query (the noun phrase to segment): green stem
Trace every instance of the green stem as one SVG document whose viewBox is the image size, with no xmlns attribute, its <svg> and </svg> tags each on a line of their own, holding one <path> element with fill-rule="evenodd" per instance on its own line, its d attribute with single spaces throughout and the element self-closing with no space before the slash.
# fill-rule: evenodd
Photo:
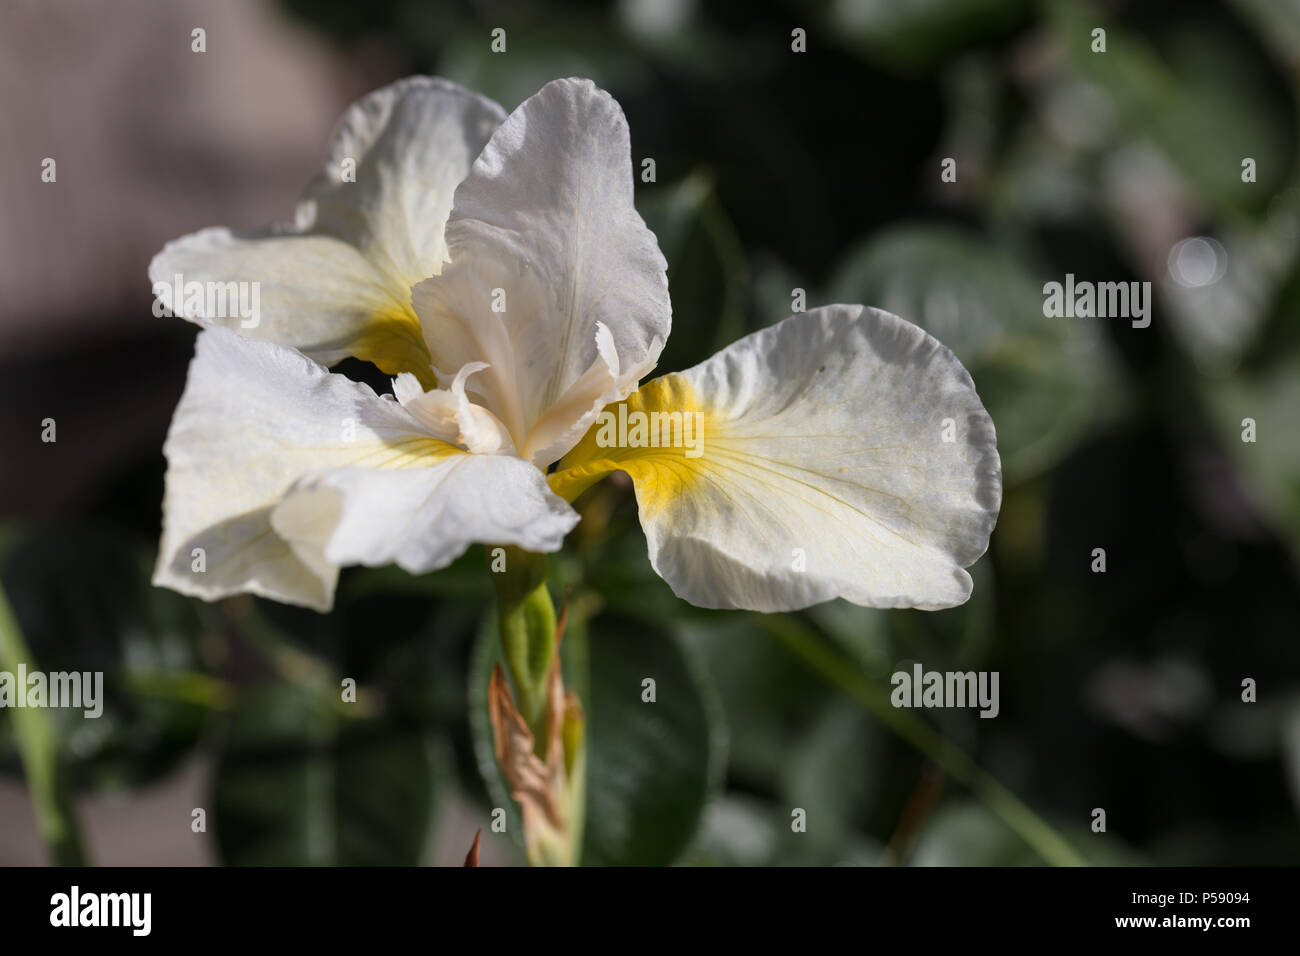
<svg viewBox="0 0 1300 956">
<path fill-rule="evenodd" d="M 548 678 L 556 650 L 556 615 L 547 584 L 547 557 L 511 547 L 506 549 L 506 570 L 492 574 L 499 601 L 499 627 L 504 658 L 516 691 L 519 711 L 533 733 L 539 755 L 544 753 L 546 737 Z"/>
<path fill-rule="evenodd" d="M 15 708 L 10 711 L 20 756 L 28 783 L 39 830 L 50 852 L 53 864 L 63 866 L 85 866 L 86 860 L 72 799 L 67 788 L 60 757 L 57 727 L 47 709 L 36 707 Z M 30 666 L 34 664 L 4 591 L 0 587 L 0 668 L 16 674 L 20 664 Z M 19 693 L 25 694 L 27 688 L 18 688 Z"/>
<path fill-rule="evenodd" d="M 558 800 L 557 820 L 546 814 L 534 814 L 535 829 L 525 824 L 525 848 L 530 865 L 575 865 L 580 858 L 585 808 L 585 723 L 581 707 L 573 693 L 563 691 L 563 682 L 552 683 L 559 674 L 557 619 L 547 583 L 547 557 L 507 547 L 504 568 L 490 562 L 499 602 L 498 619 L 503 658 L 514 685 L 517 711 L 532 732 L 534 755 L 541 760 L 545 786 L 550 792 L 545 800 Z M 502 769 L 518 799 L 536 806 L 539 796 L 524 786 L 529 762 L 526 755 L 506 753 Z M 568 626 L 577 630 L 566 638 L 570 657 L 585 665 L 585 641 L 581 640 L 583 623 L 570 618 Z M 564 696 L 556 701 L 551 695 L 558 692 Z M 581 646 L 574 648 L 575 636 Z"/>
<path fill-rule="evenodd" d="M 808 666 L 845 692 L 874 716 L 932 761 L 984 803 L 1049 864 L 1060 866 L 1084 866 L 1088 863 L 1056 830 L 959 748 L 928 724 L 908 711 L 895 708 L 889 700 L 889 692 L 863 676 L 809 629 L 790 617 L 781 615 L 763 615 L 758 618 L 762 627 L 779 640 Z"/>
</svg>

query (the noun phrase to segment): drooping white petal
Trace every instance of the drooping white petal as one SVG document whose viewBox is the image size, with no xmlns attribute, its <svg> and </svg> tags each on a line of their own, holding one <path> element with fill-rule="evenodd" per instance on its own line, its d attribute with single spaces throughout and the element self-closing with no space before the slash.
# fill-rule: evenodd
<svg viewBox="0 0 1300 956">
<path fill-rule="evenodd" d="M 545 439 L 528 434 L 553 405 L 563 400 L 584 412 L 590 401 L 573 401 L 573 387 L 589 392 L 596 382 L 607 383 L 610 364 L 597 347 L 597 326 L 604 325 L 619 368 L 643 374 L 655 363 L 672 324 L 664 259 L 634 205 L 629 130 L 618 104 L 589 82 L 569 79 L 552 82 L 518 108 L 494 134 L 457 192 L 446 235 L 452 261 L 441 275 L 418 285 L 412 296 L 435 365 L 456 368 L 475 360 L 492 366 L 469 387 L 509 428 L 517 445 L 537 464 L 546 466 L 580 437 L 581 431 L 549 420 Z M 603 395 L 606 402 L 623 397 L 636 383 L 619 373 Z M 553 451 L 556 435 L 570 435 L 569 445 Z"/>
<path fill-rule="evenodd" d="M 162 541 L 153 583 L 210 600 L 243 591 L 324 610 L 331 605 L 338 565 L 325 559 L 325 549 L 335 529 L 315 511 L 309 513 L 314 530 L 303 526 L 308 514 L 285 515 L 285 526 L 295 529 L 294 541 L 287 541 L 272 527 L 272 513 L 296 483 L 341 469 L 427 471 L 425 492 L 437 490 L 432 476 L 453 459 L 470 456 L 425 432 L 415 418 L 397 402 L 379 397 L 368 387 L 331 373 L 292 349 L 247 339 L 220 328 L 201 332 L 185 389 L 164 448 L 168 460 Z M 522 519 L 513 537 L 535 543 L 541 535 L 530 530 L 528 518 L 546 527 L 554 523 L 555 501 L 528 515 L 524 506 L 504 514 Z M 415 516 L 435 504 L 419 496 L 390 501 L 389 506 Z M 340 510 L 336 520 L 356 520 L 356 513 Z M 406 488 L 416 493 L 420 478 L 412 478 Z M 524 501 L 536 503 L 537 493 Z"/>
<path fill-rule="evenodd" d="M 426 468 L 387 471 L 356 467 L 333 470 L 301 480 L 272 513 L 272 527 L 297 548 L 332 565 L 362 564 L 375 566 L 393 563 L 414 574 L 445 567 L 474 543 L 514 545 L 533 552 L 555 552 L 579 516 L 548 488 L 543 474 L 531 464 L 511 455 L 463 454 L 449 457 Z"/>
<path fill-rule="evenodd" d="M 505 114 L 495 103 L 449 82 L 414 76 L 371 93 L 348 109 L 334 134 L 324 169 L 309 185 L 291 226 L 241 233 L 222 228 L 205 229 L 168 244 L 150 264 L 150 278 L 164 304 L 178 314 L 204 325 L 224 325 L 250 337 L 290 345 L 328 365 L 349 355 L 371 361 L 392 374 L 405 371 L 427 374 L 429 357 L 408 300 L 411 286 L 441 269 L 447 257 L 444 230 L 454 191 Z M 187 283 L 258 283 L 259 308 L 255 327 L 246 315 L 218 313 L 173 294 L 177 274 Z"/>
<path fill-rule="evenodd" d="M 163 448 L 168 460 L 162 538 L 154 583 L 210 600 L 243 591 L 318 608 L 330 606 L 336 569 L 304 564 L 269 526 L 270 511 L 298 478 L 324 469 L 362 463 L 376 467 L 423 466 L 455 453 L 457 449 L 424 434 L 415 419 L 395 402 L 382 400 L 369 388 L 333 374 L 290 348 L 250 340 L 216 327 L 199 334 L 185 389 Z"/>
<path fill-rule="evenodd" d="M 840 596 L 865 606 L 936 609 L 960 604 L 968 598 L 972 583 L 965 569 L 985 551 L 1000 506 L 1001 476 L 994 429 L 965 370 L 951 352 L 918 327 L 888 313 L 856 306 L 830 306 L 788 319 L 739 341 L 691 370 L 650 381 L 626 402 L 628 412 L 700 414 L 701 432 L 670 447 L 602 447 L 594 428 L 551 477 L 552 487 L 569 499 L 610 470 L 626 470 L 633 478 L 652 564 L 679 596 L 698 606 L 772 611 L 796 609 Z"/>
</svg>

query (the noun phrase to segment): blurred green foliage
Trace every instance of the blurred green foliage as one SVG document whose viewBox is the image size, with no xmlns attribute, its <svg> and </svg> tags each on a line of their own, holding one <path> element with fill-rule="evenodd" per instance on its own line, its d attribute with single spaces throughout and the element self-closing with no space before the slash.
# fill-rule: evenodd
<svg viewBox="0 0 1300 956">
<path fill-rule="evenodd" d="M 590 726 L 585 862 L 604 864 L 1019 864 L 1045 861 L 1031 835 L 1040 824 L 1093 863 L 1293 863 L 1300 851 L 1300 734 L 1297 560 L 1300 537 L 1300 198 L 1297 184 L 1300 10 L 1287 3 L 968 0 L 725 3 L 718 0 L 535 3 L 289 2 L 287 11 L 347 50 L 380 41 L 395 74 L 427 70 L 479 89 L 511 108 L 554 76 L 589 75 L 622 103 L 632 127 L 634 161 L 656 159 L 657 182 L 637 182 L 638 204 L 667 256 L 676 321 L 660 370 L 681 369 L 788 313 L 797 288 L 809 305 L 857 301 L 896 312 L 932 331 L 967 365 L 997 425 L 1007 485 L 1001 518 L 968 605 L 939 613 L 870 611 L 836 602 L 787 618 L 799 642 L 752 614 L 704 612 L 679 602 L 649 568 L 628 483 L 609 480 L 578 501 L 585 518 L 551 572 L 573 615 L 563 649 L 568 683 L 580 689 Z M 213 830 L 225 863 L 411 863 L 462 856 L 472 828 L 447 849 L 433 844 L 442 807 L 465 800 L 501 858 L 519 861 L 518 821 L 492 757 L 483 693 L 497 651 L 484 554 L 476 550 L 440 574 L 413 579 L 394 569 L 348 569 L 328 618 L 247 598 L 209 607 L 148 587 L 162 463 L 155 455 L 72 520 L 12 522 L 0 544 L 0 577 L 40 667 L 105 670 L 111 691 L 104 720 L 62 722 L 61 759 L 79 788 L 138 787 L 199 751 L 213 759 Z M 920 718 L 1034 810 L 1028 817 L 947 769 L 888 709 L 873 711 L 850 686 L 887 694 L 891 672 L 916 660 L 933 670 L 999 670 L 1001 715 L 933 711 Z M 1101 281 L 1152 281 L 1153 324 L 1044 318 L 1041 285 L 1069 273 Z M 1189 290 L 1172 281 L 1166 257 L 1174 241 L 1194 234 L 1218 239 L 1229 257 L 1219 284 Z M 19 771 L 10 721 L 0 717 L 0 771 Z M 342 679 L 357 680 L 359 707 L 338 706 Z M 508 807 L 506 835 L 489 831 L 493 807 Z M 492 54 L 489 32 L 505 26 L 509 52 Z M 1244 677 L 1259 681 L 1259 703 L 1240 702 Z M 957 182 L 940 182 L 942 158 L 957 158 Z M 1107 809 L 1107 833 L 1088 830 L 1094 807 Z M 1090 572 L 1093 548 L 1107 549 L 1107 574 Z M 790 51 L 793 28 L 807 30 L 807 54 Z M 656 679 L 656 704 L 641 703 L 643 678 Z M 1240 441 L 1245 417 L 1257 421 L 1257 443 Z M 1245 156 L 1256 160 L 1257 182 L 1240 179 Z M 807 832 L 791 831 L 794 809 L 806 811 Z M 1106 52 L 1091 50 L 1096 27 L 1106 29 Z"/>
</svg>

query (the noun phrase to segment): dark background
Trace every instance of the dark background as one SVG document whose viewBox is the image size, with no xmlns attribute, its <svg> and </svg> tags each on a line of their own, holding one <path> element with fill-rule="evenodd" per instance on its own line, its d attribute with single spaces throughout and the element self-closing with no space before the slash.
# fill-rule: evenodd
<svg viewBox="0 0 1300 956">
<path fill-rule="evenodd" d="M 631 122 L 634 164 L 653 156 L 657 182 L 637 184 L 637 201 L 669 260 L 675 325 L 659 371 L 683 368 L 791 311 L 791 295 L 880 306 L 929 328 L 966 363 L 997 426 L 1007 488 L 1000 519 L 968 605 L 939 613 L 864 610 L 838 602 L 786 617 L 700 612 L 676 600 L 649 568 L 629 485 L 607 481 L 578 502 L 585 519 L 552 567 L 557 592 L 571 588 L 570 668 L 591 717 L 588 862 L 751 864 L 1293 863 L 1300 858 L 1300 587 L 1300 193 L 1297 182 L 1300 11 L 1286 2 L 949 0 L 732 3 L 680 0 L 596 3 L 17 2 L 0 9 L 0 293 L 0 577 L 36 668 L 104 670 L 110 698 L 102 720 L 45 711 L 31 746 L 52 784 L 29 798 L 13 713 L 0 712 L 0 865 L 48 860 L 35 813 L 47 804 L 79 820 L 85 856 L 99 863 L 457 863 L 503 797 L 480 710 L 492 635 L 482 548 L 443 572 L 414 579 L 395 569 L 345 571 L 335 612 L 326 617 L 244 597 L 209 606 L 148 586 L 159 528 L 165 430 L 182 385 L 196 329 L 152 314 L 146 262 L 166 240 L 212 223 L 251 228 L 287 216 L 346 103 L 409 72 L 436 72 L 514 107 L 552 77 L 586 75 L 617 97 Z M 891 709 L 888 675 L 917 661 L 932 669 L 1000 672 L 1001 714 Z M 1078 279 L 1152 282 L 1153 323 L 1043 317 L 1043 282 Z M 510 834 L 484 833 L 484 862 L 518 861 Z M 361 685 L 359 706 L 338 705 L 342 677 Z M 640 703 L 640 680 L 656 675 L 658 703 Z M 207 53 L 190 52 L 193 27 L 207 29 Z M 507 53 L 490 52 L 492 28 L 507 30 Z M 57 158 L 58 182 L 40 182 L 45 156 Z M 957 182 L 940 182 L 943 158 L 957 159 Z M 57 420 L 57 443 L 40 442 L 45 417 Z M 807 53 L 791 52 L 792 29 L 807 31 Z M 1241 182 L 1242 158 L 1256 160 L 1257 182 Z M 207 833 L 191 832 L 192 809 L 206 810 Z M 807 832 L 791 832 L 793 809 L 806 810 Z M 1258 701 L 1242 702 L 1243 679 L 1257 681 Z M 1094 808 L 1106 810 L 1106 833 L 1090 830 Z M 1106 29 L 1106 52 L 1091 51 L 1095 27 Z M 966 753 L 1019 800 L 967 764 Z"/>
</svg>

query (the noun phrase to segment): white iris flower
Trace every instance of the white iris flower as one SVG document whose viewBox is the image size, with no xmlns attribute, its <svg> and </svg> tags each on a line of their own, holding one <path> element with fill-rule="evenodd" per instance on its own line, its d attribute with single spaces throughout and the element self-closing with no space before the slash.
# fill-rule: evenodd
<svg viewBox="0 0 1300 956">
<path fill-rule="evenodd" d="M 634 207 L 629 132 L 618 104 L 586 80 L 551 82 L 506 119 L 497 105 L 443 81 L 414 78 L 373 93 L 349 110 L 291 229 L 241 236 L 211 228 L 169 244 L 150 266 L 152 280 L 259 281 L 262 320 L 246 330 L 236 318 L 186 314 L 205 326 L 169 436 L 164 530 L 155 583 L 209 599 L 243 591 L 327 610 L 341 566 L 396 564 L 415 574 L 444 567 L 474 542 L 554 552 L 579 518 L 569 503 L 600 477 L 620 469 L 632 477 L 653 565 L 679 596 L 699 606 L 778 611 L 841 597 L 865 606 L 943 608 L 966 601 L 972 585 L 965 569 L 984 552 L 1000 506 L 1001 478 L 994 429 L 969 376 L 951 352 L 915 325 L 878 310 L 840 305 L 815 309 L 748 336 L 690 370 L 636 385 L 654 366 L 671 327 L 665 260 Z M 395 376 L 392 396 L 382 396 L 323 367 L 351 354 Z M 351 159 L 355 183 L 339 173 Z"/>
</svg>

